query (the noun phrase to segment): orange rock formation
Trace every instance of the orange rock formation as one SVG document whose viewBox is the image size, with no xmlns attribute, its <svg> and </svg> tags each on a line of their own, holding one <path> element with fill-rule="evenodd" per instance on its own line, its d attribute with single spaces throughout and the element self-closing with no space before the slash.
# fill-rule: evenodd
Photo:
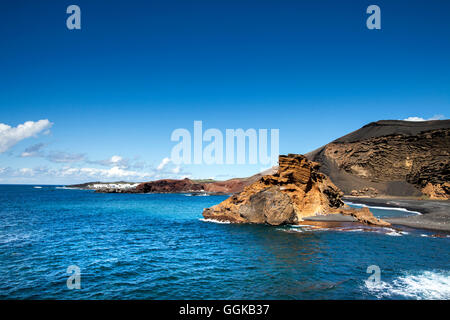
<svg viewBox="0 0 450 320">
<path fill-rule="evenodd" d="M 310 161 L 303 155 L 291 154 L 279 156 L 279 165 L 278 172 L 272 175 L 263 176 L 258 180 L 245 188 L 242 192 L 234 195 L 217 205 L 204 210 L 203 214 L 205 218 L 241 223 L 265 223 L 273 225 L 290 224 L 298 223 L 305 217 L 324 214 L 339 213 L 352 216 L 361 222 L 369 224 L 385 226 L 390 224 L 374 217 L 367 207 L 359 210 L 351 208 L 344 204 L 341 198 L 343 194 L 330 180 L 327 176 L 318 171 L 320 164 Z"/>
</svg>

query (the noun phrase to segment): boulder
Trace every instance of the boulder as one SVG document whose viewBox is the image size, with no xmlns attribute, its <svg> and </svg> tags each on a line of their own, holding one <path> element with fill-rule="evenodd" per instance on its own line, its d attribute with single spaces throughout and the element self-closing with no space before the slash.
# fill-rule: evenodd
<svg viewBox="0 0 450 320">
<path fill-rule="evenodd" d="M 292 224 L 298 221 L 291 198 L 286 194 L 282 193 L 279 187 L 275 186 L 263 190 L 256 193 L 250 197 L 250 201 L 239 207 L 239 215 L 251 223 L 266 223 L 272 225 L 278 225 L 286 223 Z"/>
</svg>

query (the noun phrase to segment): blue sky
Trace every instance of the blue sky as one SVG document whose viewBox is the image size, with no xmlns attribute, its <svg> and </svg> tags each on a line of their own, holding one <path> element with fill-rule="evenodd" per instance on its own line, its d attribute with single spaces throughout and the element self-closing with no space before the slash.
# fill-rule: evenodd
<svg viewBox="0 0 450 320">
<path fill-rule="evenodd" d="M 413 117 L 428 118 L 447 118 L 450 110 L 450 1 L 444 1 L 263 1 L 95 1 L 32 1 L 3 0 L 0 8 L 0 183 L 27 183 L 62 184 L 96 180 L 130 180 L 141 181 L 173 177 L 213 178 L 222 179 L 253 174 L 267 167 L 263 165 L 183 165 L 179 167 L 169 162 L 161 166 L 163 158 L 169 158 L 175 142 L 170 141 L 171 132 L 179 127 L 193 130 L 193 121 L 202 120 L 204 129 L 271 128 L 280 129 L 280 153 L 306 153 L 372 121 Z M 66 7 L 76 3 L 81 9 L 81 30 L 67 30 L 66 25 Z M 367 30 L 365 8 L 376 3 L 381 9 L 381 30 Z"/>
</svg>

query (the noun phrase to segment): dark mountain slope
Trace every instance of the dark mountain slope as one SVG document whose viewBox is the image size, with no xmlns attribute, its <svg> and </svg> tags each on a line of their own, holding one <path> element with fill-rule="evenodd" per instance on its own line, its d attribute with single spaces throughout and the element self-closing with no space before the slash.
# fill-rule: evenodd
<svg viewBox="0 0 450 320">
<path fill-rule="evenodd" d="M 321 171 L 330 177 L 333 182 L 347 194 L 366 196 L 419 196 L 424 194 L 434 199 L 449 199 L 450 192 L 450 120 L 443 120 L 416 122 L 389 120 L 384 120 L 371 123 L 320 148 L 305 155 L 311 160 L 321 163 Z"/>
</svg>

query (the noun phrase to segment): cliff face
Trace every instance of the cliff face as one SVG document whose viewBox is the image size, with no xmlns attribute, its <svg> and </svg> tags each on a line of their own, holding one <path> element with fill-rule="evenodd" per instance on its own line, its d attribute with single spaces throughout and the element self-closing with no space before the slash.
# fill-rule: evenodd
<svg viewBox="0 0 450 320">
<path fill-rule="evenodd" d="M 336 140 L 315 151 L 305 155 L 311 160 L 316 161 L 322 164 L 321 170 L 331 178 L 335 184 L 347 194 L 363 196 L 419 196 L 424 194 L 433 199 L 450 199 L 450 120 L 442 121 L 413 122 L 401 121 L 379 121 L 368 125 L 350 134 Z"/>
<path fill-rule="evenodd" d="M 294 224 L 300 221 L 305 217 L 323 214 L 338 213 L 352 215 L 362 222 L 371 224 L 384 225 L 388 224 L 373 217 L 368 209 L 360 210 L 351 209 L 343 204 L 341 198 L 343 194 L 324 174 L 319 172 L 319 164 L 308 160 L 302 155 L 291 154 L 287 156 L 280 156 L 278 172 L 272 175 L 263 176 L 258 180 L 245 188 L 241 193 L 235 194 L 218 205 L 205 209 L 203 213 L 204 218 L 237 223 L 265 223 L 273 225 L 288 224 Z"/>
</svg>

